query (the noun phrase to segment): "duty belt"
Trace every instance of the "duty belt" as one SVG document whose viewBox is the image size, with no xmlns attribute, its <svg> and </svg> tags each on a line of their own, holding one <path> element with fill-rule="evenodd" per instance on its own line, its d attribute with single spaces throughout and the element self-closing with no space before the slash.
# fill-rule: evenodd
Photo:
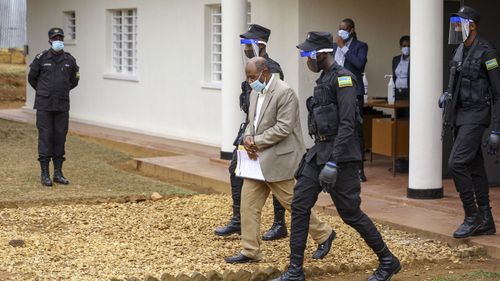
<svg viewBox="0 0 500 281">
<path fill-rule="evenodd" d="M 316 142 L 333 142 L 335 140 L 335 136 L 333 135 L 325 135 L 327 136 L 321 135 L 314 135 L 315 141 Z"/>
</svg>

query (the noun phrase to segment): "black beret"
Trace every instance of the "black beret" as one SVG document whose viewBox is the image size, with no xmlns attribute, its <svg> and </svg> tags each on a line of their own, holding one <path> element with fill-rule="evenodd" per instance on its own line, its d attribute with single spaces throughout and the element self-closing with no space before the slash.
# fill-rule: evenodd
<svg viewBox="0 0 500 281">
<path fill-rule="evenodd" d="M 261 39 L 267 42 L 269 39 L 271 32 L 269 29 L 264 27 L 257 24 L 251 24 L 249 27 L 248 31 L 245 33 L 240 35 L 241 38 L 248 39 Z"/>
<path fill-rule="evenodd" d="M 327 32 L 309 32 L 307 35 L 306 40 L 298 45 L 297 46 L 300 50 L 307 51 L 319 50 L 329 48 L 333 48 L 333 38 L 331 33 Z"/>
<path fill-rule="evenodd" d="M 471 20 L 472 20 L 477 23 L 479 23 L 481 18 L 479 12 L 470 7 L 466 6 L 463 6 L 457 13 L 453 13 L 452 16 L 456 16 Z"/>
<path fill-rule="evenodd" d="M 51 28 L 48 32 L 48 35 L 49 39 L 54 37 L 58 35 L 63 36 L 64 38 L 64 33 L 62 28 L 54 27 L 55 28 Z"/>
</svg>

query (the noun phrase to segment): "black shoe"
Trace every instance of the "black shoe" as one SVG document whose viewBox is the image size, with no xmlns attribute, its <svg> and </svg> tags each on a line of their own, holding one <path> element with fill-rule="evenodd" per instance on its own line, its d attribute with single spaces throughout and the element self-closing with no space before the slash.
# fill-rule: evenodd
<svg viewBox="0 0 500 281">
<path fill-rule="evenodd" d="M 67 180 L 64 176 L 62 172 L 62 166 L 63 160 L 57 159 L 58 160 L 53 160 L 54 166 L 54 178 L 53 176 L 54 182 L 55 182 L 59 184 L 67 185 L 69 184 L 69 180 Z"/>
<path fill-rule="evenodd" d="M 225 226 L 219 227 L 215 229 L 215 235 L 220 236 L 228 236 L 237 233 L 237 234 L 241 234 L 241 225 L 239 219 L 237 222 L 235 218 L 232 218 Z"/>
<path fill-rule="evenodd" d="M 285 271 L 282 275 L 275 279 L 270 280 L 272 281 L 305 281 L 305 277 L 304 273 L 302 269 L 303 259 L 303 255 L 295 254 L 292 253 L 290 256 L 290 264 L 286 272 Z"/>
<path fill-rule="evenodd" d="M 323 259 L 329 252 L 331 248 L 333 242 L 336 237 L 336 232 L 332 230 L 332 232 L 326 241 L 319 245 L 317 249 L 314 253 L 312 257 L 314 259 Z"/>
<path fill-rule="evenodd" d="M 49 169 L 49 163 L 48 161 L 46 162 L 40 162 L 41 172 L 41 184 L 44 186 L 49 187 L 53 186 L 53 183 L 51 179 L 50 180 Z"/>
<path fill-rule="evenodd" d="M 270 241 L 275 240 L 286 238 L 288 234 L 287 231 L 286 225 L 284 221 L 275 221 L 269 230 L 264 233 L 262 237 L 262 240 L 266 241 Z"/>
<path fill-rule="evenodd" d="M 396 274 L 401 270 L 401 266 L 400 262 L 389 250 L 386 245 L 383 250 L 377 253 L 379 260 L 379 265 L 376 271 L 369 277 L 368 277 L 367 281 L 388 281 Z"/>
<path fill-rule="evenodd" d="M 453 234 L 454 239 L 455 238 L 466 238 L 472 235 L 482 226 L 483 220 L 479 214 L 478 210 L 476 206 L 473 206 L 465 208 L 465 216 L 464 221 Z"/>
<path fill-rule="evenodd" d="M 358 172 L 360 182 L 366 182 L 367 180 L 366 175 L 365 177 L 364 169 L 359 169 Z"/>
<path fill-rule="evenodd" d="M 472 234 L 473 236 L 480 235 L 492 235 L 496 233 L 496 228 L 494 220 L 492 215 L 491 208 L 489 205 L 487 206 L 483 206 L 479 207 L 479 213 L 483 220 L 483 224 Z"/>
<path fill-rule="evenodd" d="M 258 262 L 258 260 L 253 259 L 246 256 L 240 253 L 234 256 L 224 258 L 225 262 L 228 263 L 236 264 L 243 263 L 249 263 Z"/>
</svg>

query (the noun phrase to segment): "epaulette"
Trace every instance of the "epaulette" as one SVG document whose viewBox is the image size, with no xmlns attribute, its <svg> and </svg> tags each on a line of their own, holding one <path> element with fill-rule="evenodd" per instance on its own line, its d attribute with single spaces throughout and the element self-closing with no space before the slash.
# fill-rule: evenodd
<svg viewBox="0 0 500 281">
<path fill-rule="evenodd" d="M 45 50 L 40 53 L 36 55 L 36 59 L 40 59 L 42 56 L 48 52 L 48 50 Z"/>
</svg>

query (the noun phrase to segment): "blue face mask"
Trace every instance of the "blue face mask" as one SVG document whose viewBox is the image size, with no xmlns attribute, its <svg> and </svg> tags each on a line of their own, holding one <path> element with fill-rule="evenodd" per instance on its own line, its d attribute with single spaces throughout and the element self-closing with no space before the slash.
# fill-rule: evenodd
<svg viewBox="0 0 500 281">
<path fill-rule="evenodd" d="M 64 42 L 62 41 L 52 41 L 52 49 L 57 52 L 63 50 L 64 46 Z"/>
<path fill-rule="evenodd" d="M 261 72 L 259 76 L 254 82 L 250 83 L 250 87 L 255 91 L 257 92 L 261 92 L 265 89 L 266 85 L 266 83 L 263 83 L 259 80 L 263 72 Z"/>
<path fill-rule="evenodd" d="M 401 49 L 402 53 L 404 56 L 408 56 L 410 53 L 410 48 L 408 47 L 402 47 Z"/>
<path fill-rule="evenodd" d="M 338 32 L 338 36 L 340 36 L 343 40 L 347 40 L 350 36 L 350 33 L 348 31 L 340 29 Z"/>
</svg>

